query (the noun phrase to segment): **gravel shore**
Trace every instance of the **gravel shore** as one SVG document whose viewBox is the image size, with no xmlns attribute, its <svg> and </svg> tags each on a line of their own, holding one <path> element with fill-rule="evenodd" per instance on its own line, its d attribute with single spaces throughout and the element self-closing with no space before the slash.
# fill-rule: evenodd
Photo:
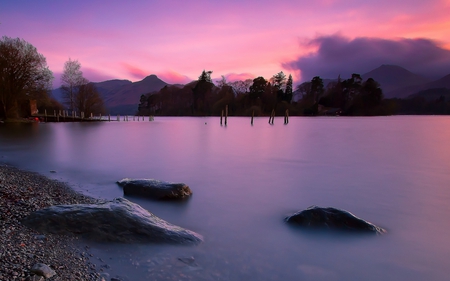
<svg viewBox="0 0 450 281">
<path fill-rule="evenodd" d="M 54 205 L 67 204 L 96 203 L 95 199 L 77 193 L 64 183 L 49 179 L 38 174 L 19 170 L 15 168 L 0 164 L 0 281 L 7 280 L 43 280 L 45 278 L 32 274 L 31 269 L 35 264 L 42 263 L 47 265 L 56 272 L 56 275 L 45 280 L 102 280 L 100 276 L 95 270 L 95 266 L 89 262 L 89 248 L 82 246 L 76 237 L 72 237 L 40 233 L 26 227 L 19 222 L 31 212 Z"/>
</svg>

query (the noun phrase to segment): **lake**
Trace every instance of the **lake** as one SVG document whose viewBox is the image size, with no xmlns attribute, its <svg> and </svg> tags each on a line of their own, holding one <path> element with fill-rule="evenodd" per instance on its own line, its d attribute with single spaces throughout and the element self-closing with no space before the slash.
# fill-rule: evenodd
<svg viewBox="0 0 450 281">
<path fill-rule="evenodd" d="M 123 178 L 149 178 L 189 184 L 193 192 L 193 197 L 184 203 L 160 202 L 126 196 L 162 219 L 204 235 L 204 242 L 197 246 L 97 244 L 88 242 L 95 262 L 113 277 L 117 276 L 124 280 L 448 280 L 450 270 L 450 116 L 393 116 L 388 117 L 291 117 L 286 126 L 281 117 L 275 119 L 274 125 L 268 125 L 268 118 L 256 118 L 252 127 L 250 118 L 230 117 L 227 126 L 221 126 L 218 117 L 199 118 L 191 117 L 156 117 L 154 121 L 72 123 L 0 124 L 0 161 L 23 169 L 37 172 L 68 183 L 79 192 L 98 198 L 110 199 L 124 195 L 115 182 Z M 388 234 L 380 236 L 361 236 L 307 232 L 285 224 L 284 217 L 312 205 L 341 208 L 386 229 Z"/>
</svg>

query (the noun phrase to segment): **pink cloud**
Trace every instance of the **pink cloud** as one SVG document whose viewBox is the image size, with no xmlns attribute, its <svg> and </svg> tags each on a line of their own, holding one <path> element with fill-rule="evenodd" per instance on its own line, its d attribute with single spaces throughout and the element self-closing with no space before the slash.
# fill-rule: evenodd
<svg viewBox="0 0 450 281">
<path fill-rule="evenodd" d="M 162 72 L 157 72 L 157 74 L 156 74 L 158 77 L 159 78 L 165 82 L 171 84 L 185 84 L 190 82 L 195 79 L 192 79 L 187 76 L 174 71 L 166 71 Z"/>
<path fill-rule="evenodd" d="M 133 65 L 131 65 L 127 63 L 121 63 L 122 67 L 125 68 L 126 72 L 130 75 L 138 80 L 140 80 L 151 74 L 146 71 Z"/>
<path fill-rule="evenodd" d="M 231 73 L 224 75 L 226 77 L 227 81 L 231 82 L 236 81 L 244 81 L 248 79 L 254 79 L 255 77 L 255 75 L 248 73 Z"/>
</svg>

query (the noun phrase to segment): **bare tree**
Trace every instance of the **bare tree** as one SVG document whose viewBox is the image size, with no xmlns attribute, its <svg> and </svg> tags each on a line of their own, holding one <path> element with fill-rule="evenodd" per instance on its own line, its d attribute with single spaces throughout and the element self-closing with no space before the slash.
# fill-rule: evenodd
<svg viewBox="0 0 450 281">
<path fill-rule="evenodd" d="M 37 50 L 34 46 L 22 39 L 16 37 L 15 39 L 4 36 L 0 40 L 0 116 L 9 117 L 16 117 L 19 113 L 19 105 L 26 100 L 28 96 L 40 92 L 44 92 L 46 96 L 51 87 L 51 83 L 53 76 L 46 63 L 45 57 L 37 52 Z"/>
<path fill-rule="evenodd" d="M 62 83 L 61 88 L 63 92 L 63 96 L 64 102 L 68 109 L 72 111 L 75 110 L 75 100 L 81 86 L 88 83 L 88 82 L 83 76 L 81 69 L 81 64 L 76 60 L 71 60 L 69 57 L 69 60 L 65 62 L 64 67 L 63 73 L 61 77 L 61 81 Z"/>
<path fill-rule="evenodd" d="M 80 112 L 84 112 L 85 116 L 88 116 L 92 113 L 105 113 L 104 102 L 100 94 L 93 83 L 91 83 L 85 78 L 83 76 L 81 69 L 81 63 L 77 60 L 72 60 L 70 59 L 65 63 L 62 78 L 61 76 L 62 83 L 61 87 L 64 93 L 64 101 L 69 110 L 74 110 Z"/>
<path fill-rule="evenodd" d="M 75 96 L 75 109 L 80 112 L 84 112 L 85 116 L 89 116 L 91 113 L 96 114 L 101 113 L 105 113 L 104 104 L 103 100 L 101 96 L 93 83 L 87 83 L 79 87 L 78 92 Z"/>
</svg>

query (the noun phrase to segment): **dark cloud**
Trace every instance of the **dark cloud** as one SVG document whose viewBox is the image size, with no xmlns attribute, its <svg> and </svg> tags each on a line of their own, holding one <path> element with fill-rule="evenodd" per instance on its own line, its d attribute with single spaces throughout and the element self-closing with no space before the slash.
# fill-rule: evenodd
<svg viewBox="0 0 450 281">
<path fill-rule="evenodd" d="M 305 46 L 312 47 L 317 47 L 317 51 L 308 55 L 300 57 L 296 60 L 284 63 L 283 67 L 292 70 L 301 70 L 302 81 L 309 80 L 315 76 L 320 76 L 324 78 L 334 78 L 340 75 L 343 77 L 348 77 L 353 73 L 363 74 L 376 68 L 384 64 L 397 65 L 405 68 L 415 73 L 427 76 L 433 78 L 440 78 L 450 73 L 450 51 L 441 47 L 434 41 L 427 39 L 405 39 L 391 40 L 376 38 L 368 38 L 364 37 L 351 39 L 338 35 L 332 35 L 330 36 L 321 36 L 304 43 Z"/>
</svg>

